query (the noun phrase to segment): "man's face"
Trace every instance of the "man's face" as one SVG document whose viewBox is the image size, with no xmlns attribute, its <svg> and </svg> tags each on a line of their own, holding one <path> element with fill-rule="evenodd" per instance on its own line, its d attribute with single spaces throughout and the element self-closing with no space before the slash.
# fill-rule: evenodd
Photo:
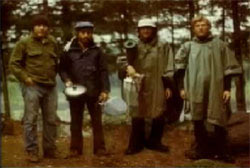
<svg viewBox="0 0 250 168">
<path fill-rule="evenodd" d="M 154 28 L 152 27 L 140 27 L 138 31 L 139 33 L 140 38 L 143 40 L 148 40 L 153 38 L 154 30 Z"/>
<path fill-rule="evenodd" d="M 83 44 L 88 44 L 91 40 L 92 42 L 93 34 L 93 29 L 91 28 L 83 28 L 79 30 L 78 31 L 77 36 L 79 41 Z"/>
<path fill-rule="evenodd" d="M 205 20 L 201 20 L 201 21 L 196 22 L 193 29 L 194 31 L 195 36 L 199 38 L 206 37 L 209 35 L 210 28 L 208 24 Z"/>
<path fill-rule="evenodd" d="M 49 29 L 47 25 L 39 24 L 41 25 L 35 25 L 33 29 L 33 31 L 36 37 L 41 38 L 43 38 L 47 36 L 48 34 Z"/>
</svg>

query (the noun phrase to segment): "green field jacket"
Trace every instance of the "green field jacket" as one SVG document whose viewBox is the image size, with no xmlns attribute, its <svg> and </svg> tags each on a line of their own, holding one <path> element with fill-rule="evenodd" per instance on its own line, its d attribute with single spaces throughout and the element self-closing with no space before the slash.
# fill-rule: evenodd
<svg viewBox="0 0 250 168">
<path fill-rule="evenodd" d="M 20 82 L 24 83 L 25 80 L 29 77 L 35 82 L 39 84 L 43 84 L 49 86 L 53 86 L 56 84 L 55 79 L 57 73 L 57 69 L 59 57 L 57 43 L 53 36 L 48 35 L 45 39 L 41 40 L 38 39 L 32 34 L 20 40 L 16 45 L 13 51 L 11 56 L 9 65 L 10 69 L 14 75 L 18 78 Z"/>
</svg>

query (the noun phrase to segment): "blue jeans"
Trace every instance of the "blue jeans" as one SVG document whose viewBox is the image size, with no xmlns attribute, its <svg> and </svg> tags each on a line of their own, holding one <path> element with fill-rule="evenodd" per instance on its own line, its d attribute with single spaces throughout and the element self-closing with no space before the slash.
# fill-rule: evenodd
<svg viewBox="0 0 250 168">
<path fill-rule="evenodd" d="M 57 116 L 56 112 L 57 108 L 57 88 L 55 87 L 42 86 L 38 84 L 33 85 L 35 86 L 28 86 L 22 85 L 22 93 L 24 100 L 24 115 L 23 119 L 24 131 L 25 151 L 38 154 L 38 150 L 37 127 L 37 119 L 39 112 L 40 107 L 43 121 L 43 152 L 54 152 L 56 148 L 55 142 L 56 136 L 56 124 Z"/>
</svg>

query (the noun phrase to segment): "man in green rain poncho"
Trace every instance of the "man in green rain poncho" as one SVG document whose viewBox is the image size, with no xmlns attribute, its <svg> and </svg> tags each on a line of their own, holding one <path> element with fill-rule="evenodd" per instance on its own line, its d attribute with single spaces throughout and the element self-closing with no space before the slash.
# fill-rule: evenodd
<svg viewBox="0 0 250 168">
<path fill-rule="evenodd" d="M 144 76 L 141 83 L 138 95 L 138 107 L 134 108 L 130 108 L 130 112 L 132 119 L 132 126 L 129 143 L 128 147 L 125 154 L 129 155 L 138 153 L 142 151 L 145 147 L 149 149 L 158 151 L 163 152 L 167 152 L 169 151 L 168 147 L 162 144 L 161 140 L 163 133 L 164 124 L 165 124 L 164 114 L 166 110 L 166 100 L 170 98 L 172 94 L 170 87 L 171 76 L 173 76 L 173 67 L 174 69 L 173 60 L 173 56 L 171 48 L 169 44 L 160 41 L 157 37 L 157 25 L 153 20 L 148 18 L 143 18 L 145 19 L 140 19 L 137 26 L 138 30 L 139 41 L 137 45 L 137 53 L 132 62 L 128 61 L 129 65 L 125 67 L 125 71 L 126 75 L 134 78 L 138 74 L 143 74 Z M 146 136 L 146 119 L 152 121 L 150 127 L 151 129 L 149 137 Z"/>
<path fill-rule="evenodd" d="M 175 60 L 175 64 L 176 74 L 179 80 L 178 85 L 179 83 L 180 94 L 182 98 L 190 102 L 190 108 L 194 129 L 195 143 L 193 146 L 193 150 L 187 151 L 186 156 L 191 159 L 200 159 L 204 158 L 217 159 L 227 161 L 232 161 L 232 158 L 229 156 L 226 145 L 226 137 L 227 133 L 225 128 L 230 114 L 228 108 L 230 97 L 230 89 L 231 77 L 242 73 L 242 69 L 236 60 L 233 54 L 226 45 L 225 43 L 218 38 L 213 36 L 210 31 L 211 27 L 209 20 L 202 16 L 197 16 L 192 21 L 191 25 L 195 36 L 193 40 L 183 44 L 177 53 Z"/>
</svg>

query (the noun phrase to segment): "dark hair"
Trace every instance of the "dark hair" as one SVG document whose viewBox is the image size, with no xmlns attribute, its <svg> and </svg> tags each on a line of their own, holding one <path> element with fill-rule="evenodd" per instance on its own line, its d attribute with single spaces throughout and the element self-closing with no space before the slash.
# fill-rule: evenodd
<svg viewBox="0 0 250 168">
<path fill-rule="evenodd" d="M 32 28 L 37 25 L 44 25 L 49 26 L 49 21 L 47 17 L 48 16 L 42 15 L 36 15 L 33 17 L 32 24 Z"/>
</svg>

